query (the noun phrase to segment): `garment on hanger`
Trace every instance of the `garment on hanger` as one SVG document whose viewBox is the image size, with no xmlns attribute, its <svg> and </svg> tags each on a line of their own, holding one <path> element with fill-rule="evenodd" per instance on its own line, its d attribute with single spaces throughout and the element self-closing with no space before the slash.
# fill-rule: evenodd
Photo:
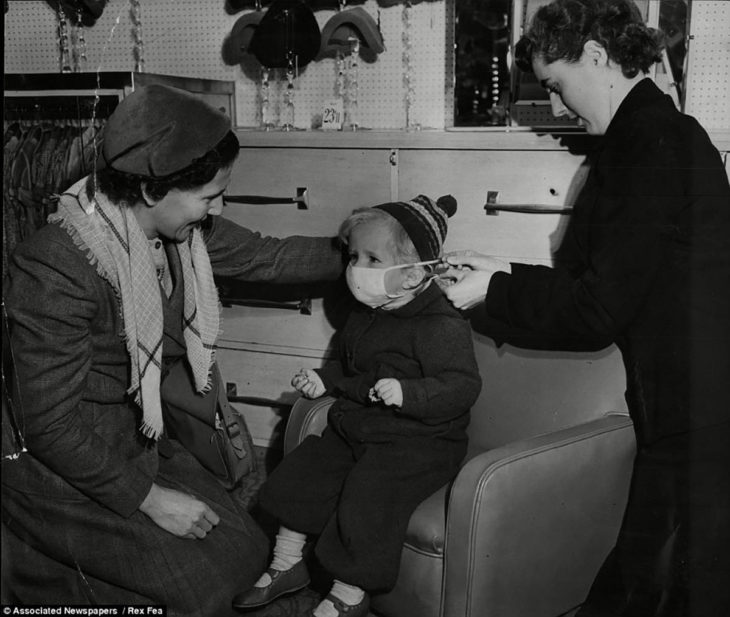
<svg viewBox="0 0 730 617">
<path fill-rule="evenodd" d="M 56 210 L 57 195 L 92 171 L 99 140 L 104 123 L 104 118 L 79 118 L 76 103 L 65 110 L 54 103 L 45 108 L 41 96 L 31 105 L 6 99 L 5 106 L 3 164 L 3 261 L 2 272 L 5 277 L 7 260 L 17 244 L 45 224 L 48 216 Z"/>
</svg>

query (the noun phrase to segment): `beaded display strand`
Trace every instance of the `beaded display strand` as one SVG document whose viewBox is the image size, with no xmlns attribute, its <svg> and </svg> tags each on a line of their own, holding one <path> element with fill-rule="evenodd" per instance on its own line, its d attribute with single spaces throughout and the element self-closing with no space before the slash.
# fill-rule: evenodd
<svg viewBox="0 0 730 617">
<path fill-rule="evenodd" d="M 345 57 L 341 50 L 336 50 L 335 63 L 335 69 L 336 75 L 334 92 L 336 96 L 344 101 L 345 95 Z"/>
<path fill-rule="evenodd" d="M 284 94 L 285 116 L 285 120 L 281 128 L 286 131 L 294 130 L 295 112 L 294 98 L 295 90 L 294 79 L 295 81 L 295 68 L 294 55 L 290 50 L 287 54 L 286 83 Z"/>
<path fill-rule="evenodd" d="M 64 73 L 72 72 L 70 56 L 68 26 L 66 14 L 60 2 L 59 1 L 57 10 L 58 24 L 59 50 L 60 54 L 59 59 L 60 72 Z"/>
<path fill-rule="evenodd" d="M 358 112 L 359 82 L 359 73 L 358 62 L 360 50 L 360 40 L 356 37 L 352 37 L 348 39 L 350 46 L 350 53 L 348 59 L 348 64 L 346 85 L 345 108 L 344 119 L 346 128 L 353 131 L 359 129 Z"/>
<path fill-rule="evenodd" d="M 81 72 L 85 71 L 87 64 L 87 49 L 85 37 L 85 30 L 82 21 L 82 15 L 80 10 L 77 10 L 76 17 L 76 21 L 73 38 L 73 68 L 74 72 Z"/>
<path fill-rule="evenodd" d="M 271 71 L 268 67 L 261 65 L 260 78 L 258 82 L 258 93 L 260 121 L 259 126 L 264 130 L 268 131 L 274 128 L 274 124 L 271 120 L 270 95 L 270 83 Z M 263 9 L 261 0 L 256 0 L 254 7 L 255 13 L 261 13 Z"/>
<path fill-rule="evenodd" d="M 133 26 L 134 52 L 135 66 L 135 72 L 141 73 L 145 71 L 144 46 L 142 32 L 142 17 L 141 0 L 130 0 L 131 10 L 131 15 Z"/>
<path fill-rule="evenodd" d="M 263 66 L 261 68 L 261 78 L 259 84 L 260 110 L 261 119 L 260 120 L 260 126 L 265 130 L 270 130 L 274 127 L 274 123 L 271 121 L 270 114 L 270 68 Z"/>
<path fill-rule="evenodd" d="M 410 0 L 406 0 L 403 7 L 402 19 L 403 21 L 403 33 L 402 37 L 403 47 L 403 52 L 402 57 L 404 72 L 403 78 L 405 90 L 405 99 L 406 129 L 411 130 L 416 130 L 420 129 L 420 125 L 414 121 L 413 114 L 415 99 L 414 74 L 412 60 L 412 33 L 413 29 L 412 18 L 412 5 Z"/>
</svg>

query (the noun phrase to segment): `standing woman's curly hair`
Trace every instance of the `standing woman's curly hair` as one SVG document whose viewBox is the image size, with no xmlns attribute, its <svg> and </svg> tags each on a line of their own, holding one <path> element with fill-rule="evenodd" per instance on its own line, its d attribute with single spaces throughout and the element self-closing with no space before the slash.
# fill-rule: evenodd
<svg viewBox="0 0 730 617">
<path fill-rule="evenodd" d="M 522 71 L 532 72 L 532 59 L 537 54 L 547 65 L 559 60 L 576 63 L 582 55 L 586 41 L 593 40 L 602 45 L 607 53 L 609 60 L 620 66 L 624 76 L 630 79 L 640 73 L 646 73 L 653 64 L 661 60 L 661 53 L 664 46 L 664 37 L 661 32 L 645 25 L 638 8 L 632 0 L 555 0 L 548 5 L 541 7 L 535 14 L 528 29 L 515 48 L 515 61 Z"/>
</svg>

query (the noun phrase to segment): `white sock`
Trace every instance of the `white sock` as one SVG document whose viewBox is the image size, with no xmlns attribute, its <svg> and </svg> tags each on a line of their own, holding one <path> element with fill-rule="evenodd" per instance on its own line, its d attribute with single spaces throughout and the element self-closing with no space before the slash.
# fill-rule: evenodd
<svg viewBox="0 0 730 617">
<path fill-rule="evenodd" d="M 302 553 L 306 540 L 306 535 L 281 526 L 276 537 L 276 543 L 273 550 L 273 558 L 269 567 L 276 570 L 285 571 L 297 564 L 303 557 Z M 254 586 L 259 587 L 267 587 L 271 582 L 271 578 L 267 572 L 264 572 Z"/>
<path fill-rule="evenodd" d="M 347 584 L 335 579 L 330 594 L 350 606 L 354 606 L 358 604 L 363 600 L 365 593 L 361 588 Z M 313 613 L 314 617 L 338 617 L 338 612 L 331 601 L 324 599 L 316 608 Z"/>
</svg>

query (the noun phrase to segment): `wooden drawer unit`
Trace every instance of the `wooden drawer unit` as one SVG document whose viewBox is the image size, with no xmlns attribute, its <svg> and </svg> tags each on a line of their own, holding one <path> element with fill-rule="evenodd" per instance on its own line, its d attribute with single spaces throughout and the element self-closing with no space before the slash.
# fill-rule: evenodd
<svg viewBox="0 0 730 617">
<path fill-rule="evenodd" d="M 408 199 L 421 192 L 434 198 L 450 192 L 458 201 L 458 211 L 450 220 L 445 250 L 473 249 L 500 257 L 510 261 L 549 262 L 552 254 L 559 244 L 569 216 L 555 213 L 539 214 L 500 212 L 490 216 L 484 209 L 490 191 L 498 191 L 497 204 L 552 206 L 555 210 L 572 203 L 575 193 L 584 176 L 583 158 L 563 151 L 506 151 L 400 150 L 399 155 L 399 198 Z"/>
<path fill-rule="evenodd" d="M 501 211 L 491 216 L 484 209 L 489 191 L 498 191 L 497 204 L 539 205 L 557 210 L 571 205 L 585 175 L 585 154 L 573 154 L 553 139 L 513 135 L 514 140 L 482 136 L 390 134 L 327 135 L 319 134 L 268 134 L 240 132 L 241 153 L 235 164 L 228 194 L 292 198 L 300 188 L 308 189 L 308 209 L 299 209 L 296 204 L 227 204 L 224 215 L 252 229 L 278 237 L 293 235 L 335 235 L 342 220 L 355 208 L 426 194 L 433 198 L 450 193 L 458 200 L 458 211 L 450 221 L 446 250 L 473 249 L 514 261 L 549 264 L 570 216 L 565 214 L 530 214 Z M 289 383 L 297 369 L 319 367 L 331 357 L 334 332 L 323 299 L 314 297 L 309 315 L 294 310 L 256 306 L 231 306 L 224 309 L 218 358 L 225 381 L 235 385 L 237 395 L 247 399 L 234 405 L 245 415 L 256 444 L 279 447 L 290 405 L 299 396 Z M 527 405 L 545 411 L 547 424 L 553 409 L 594 404 L 606 409 L 624 410 L 623 395 L 625 380 L 620 356 L 615 347 L 595 354 L 565 354 L 499 349 L 487 338 L 475 334 L 475 350 L 484 381 L 479 408 L 508 407 L 516 413 Z"/>
<path fill-rule="evenodd" d="M 265 148 L 244 146 L 234 166 L 231 183 L 227 191 L 228 195 L 252 195 L 289 198 L 296 196 L 298 188 L 307 188 L 308 209 L 299 209 L 296 204 L 270 204 L 260 205 L 229 203 L 225 210 L 225 216 L 241 224 L 266 234 L 281 237 L 291 235 L 335 235 L 342 220 L 356 208 L 384 202 L 390 200 L 390 178 L 389 151 L 383 149 Z"/>
</svg>

